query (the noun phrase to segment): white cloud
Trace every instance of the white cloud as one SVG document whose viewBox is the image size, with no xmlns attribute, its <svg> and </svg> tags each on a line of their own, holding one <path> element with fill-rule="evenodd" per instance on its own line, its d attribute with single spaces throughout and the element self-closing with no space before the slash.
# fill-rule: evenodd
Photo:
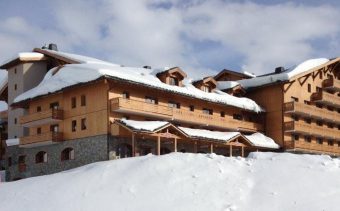
<svg viewBox="0 0 340 211">
<path fill-rule="evenodd" d="M 213 41 L 222 45 L 226 49 L 231 48 L 244 59 L 239 61 L 239 66 L 251 72 L 262 73 L 270 71 L 276 66 L 291 65 L 313 56 L 318 56 L 322 53 L 339 53 L 339 33 L 340 27 L 337 23 L 339 16 L 339 9 L 325 6 L 308 6 L 289 3 L 274 5 L 260 5 L 248 2 L 242 3 L 230 3 L 218 0 L 206 1 L 191 1 L 184 4 L 180 1 L 154 1 L 146 0 L 134 1 L 130 0 L 118 1 L 58 1 L 52 5 L 51 27 L 43 27 L 19 17 L 10 17 L 0 22 L 0 60 L 4 60 L 12 53 L 23 50 L 29 50 L 50 41 L 57 43 L 63 50 L 76 52 L 107 59 L 113 62 L 129 65 L 173 66 L 178 65 L 190 71 L 191 75 L 198 72 L 199 76 L 213 72 L 208 68 L 215 67 L 217 71 L 223 68 L 228 68 L 229 56 L 225 55 L 225 67 L 218 67 L 198 60 L 196 56 L 217 52 L 210 51 L 204 52 L 204 46 L 200 48 L 202 52 L 194 52 L 198 49 L 193 47 L 193 42 L 202 41 Z M 326 45 L 331 46 L 327 52 L 326 48 L 319 50 L 312 43 L 317 39 L 323 39 Z M 167 6 L 160 9 L 159 4 Z M 211 54 L 205 57 L 210 58 Z"/>
</svg>

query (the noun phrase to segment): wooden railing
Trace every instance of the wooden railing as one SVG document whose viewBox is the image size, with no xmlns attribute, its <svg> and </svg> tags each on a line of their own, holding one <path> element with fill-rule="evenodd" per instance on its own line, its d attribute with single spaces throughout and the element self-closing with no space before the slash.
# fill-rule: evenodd
<svg viewBox="0 0 340 211">
<path fill-rule="evenodd" d="M 284 131 L 287 132 L 295 132 L 303 134 L 308 134 L 314 136 L 321 136 L 327 138 L 331 138 L 340 139 L 340 130 L 337 129 L 339 128 L 329 128 L 326 126 L 320 126 L 312 124 L 305 123 L 303 122 L 292 121 L 288 122 L 285 122 L 284 125 Z"/>
<path fill-rule="evenodd" d="M 219 117 L 212 115 L 202 113 L 195 111 L 189 111 L 189 108 L 183 109 L 185 108 L 171 108 L 167 106 L 152 104 L 141 101 L 134 100 L 121 98 L 115 98 L 111 100 L 111 111 L 115 112 L 117 111 L 121 112 L 140 113 L 150 115 L 152 115 L 156 117 L 163 118 L 166 120 L 171 120 L 195 124 L 200 123 L 198 124 L 208 125 L 225 128 L 233 129 L 259 131 L 263 131 L 263 125 L 257 123 L 246 121 L 234 119 L 231 116 Z"/>
<path fill-rule="evenodd" d="M 322 83 L 323 88 L 328 90 L 332 90 L 337 91 L 335 90 L 340 90 L 340 81 L 336 79 L 332 78 L 327 78 L 329 79 L 325 79 Z"/>
<path fill-rule="evenodd" d="M 48 132 L 50 133 L 36 134 L 38 135 L 25 136 L 20 138 L 20 145 L 30 144 L 42 142 L 47 141 L 59 142 L 63 141 L 63 133 L 61 132 Z"/>
<path fill-rule="evenodd" d="M 319 91 L 321 92 L 316 92 L 311 95 L 311 101 L 318 102 L 322 103 L 335 105 L 340 106 L 340 96 L 339 98 L 336 94 L 332 94 L 324 91 Z"/>
<path fill-rule="evenodd" d="M 294 113 L 299 114 L 303 116 L 307 116 L 312 117 L 315 119 L 321 119 L 326 120 L 329 122 L 340 122 L 340 114 L 336 111 L 331 111 L 325 108 L 319 108 L 313 105 L 309 105 L 301 103 L 295 102 L 287 102 L 289 103 L 284 103 L 283 108 L 284 112 L 287 113 Z"/>
<path fill-rule="evenodd" d="M 20 124 L 24 125 L 25 124 L 32 122 L 37 121 L 44 119 L 49 119 L 49 118 L 53 120 L 62 120 L 63 118 L 63 110 L 57 109 L 49 109 L 49 110 L 38 112 L 22 116 L 20 119 Z"/>
</svg>

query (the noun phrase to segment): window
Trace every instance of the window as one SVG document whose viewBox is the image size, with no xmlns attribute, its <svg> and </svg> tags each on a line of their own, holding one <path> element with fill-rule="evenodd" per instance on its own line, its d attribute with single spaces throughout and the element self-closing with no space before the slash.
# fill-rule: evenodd
<svg viewBox="0 0 340 211">
<path fill-rule="evenodd" d="M 320 72 L 319 73 L 319 79 L 323 79 L 323 75 L 322 71 Z"/>
<path fill-rule="evenodd" d="M 14 118 L 14 124 L 17 124 L 17 118 Z"/>
<path fill-rule="evenodd" d="M 7 160 L 8 166 L 9 167 L 13 166 L 12 165 L 12 158 L 10 157 L 9 156 Z"/>
<path fill-rule="evenodd" d="M 72 160 L 74 160 L 74 149 L 72 148 L 65 148 L 61 153 L 61 161 Z"/>
<path fill-rule="evenodd" d="M 178 86 L 179 84 L 179 82 L 177 78 L 171 77 L 170 78 L 170 82 L 169 80 L 170 84 L 171 85 L 173 85 Z"/>
<path fill-rule="evenodd" d="M 308 84 L 308 89 L 307 87 L 309 94 L 311 91 L 311 84 Z"/>
<path fill-rule="evenodd" d="M 129 99 L 130 97 L 129 92 L 124 91 L 122 94 L 122 97 L 125 99 Z"/>
<path fill-rule="evenodd" d="M 86 106 L 86 96 L 85 95 L 81 95 L 81 106 Z"/>
<path fill-rule="evenodd" d="M 225 117 L 225 112 L 223 111 L 221 111 L 220 114 L 221 117 Z"/>
<path fill-rule="evenodd" d="M 316 91 L 319 93 L 322 92 L 322 88 L 320 87 L 316 87 Z"/>
<path fill-rule="evenodd" d="M 328 123 L 327 126 L 329 128 L 333 128 L 335 126 L 331 123 Z"/>
<path fill-rule="evenodd" d="M 25 164 L 26 156 L 24 155 L 20 155 L 18 159 L 18 163 L 21 164 Z"/>
<path fill-rule="evenodd" d="M 323 126 L 323 122 L 321 121 L 316 121 L 316 124 L 319 126 Z"/>
<path fill-rule="evenodd" d="M 243 118 L 241 114 L 233 114 L 233 119 L 242 120 Z"/>
<path fill-rule="evenodd" d="M 210 87 L 206 86 L 203 86 L 202 89 L 204 92 L 211 92 L 211 91 Z"/>
<path fill-rule="evenodd" d="M 321 138 L 317 138 L 317 143 L 321 145 L 323 144 L 323 140 Z"/>
<path fill-rule="evenodd" d="M 307 105 L 311 105 L 310 101 L 305 100 L 304 103 L 305 104 Z"/>
<path fill-rule="evenodd" d="M 309 136 L 305 136 L 304 138 L 305 142 L 311 143 L 311 137 Z"/>
<path fill-rule="evenodd" d="M 307 118 L 303 120 L 308 124 L 311 124 L 311 119 Z"/>
<path fill-rule="evenodd" d="M 41 106 L 37 106 L 36 112 L 37 110 L 37 112 L 41 112 Z"/>
<path fill-rule="evenodd" d="M 171 108 L 178 108 L 179 110 L 180 106 L 180 103 L 172 102 L 174 101 L 169 101 L 168 103 L 168 107 Z"/>
<path fill-rule="evenodd" d="M 82 118 L 84 119 L 81 119 L 81 130 L 86 130 L 87 128 L 86 118 Z"/>
<path fill-rule="evenodd" d="M 17 84 L 14 85 L 14 90 L 17 90 Z"/>
<path fill-rule="evenodd" d="M 76 108 L 76 97 L 72 97 L 71 100 L 71 106 L 72 108 Z"/>
<path fill-rule="evenodd" d="M 292 117 L 294 121 L 299 121 L 299 117 L 295 115 L 293 116 Z"/>
<path fill-rule="evenodd" d="M 294 140 L 297 141 L 299 140 L 299 135 L 295 134 L 296 135 L 293 135 Z"/>
<path fill-rule="evenodd" d="M 35 157 L 36 164 L 37 163 L 46 163 L 47 161 L 47 153 L 43 151 L 41 151 L 37 153 Z"/>
<path fill-rule="evenodd" d="M 72 132 L 75 132 L 76 130 L 77 123 L 76 120 L 72 120 Z"/>
<path fill-rule="evenodd" d="M 17 74 L 17 69 L 15 67 L 14 72 L 14 74 Z"/>
<path fill-rule="evenodd" d="M 56 111 L 59 107 L 59 102 L 52 102 L 54 103 L 50 103 L 50 109 L 55 109 Z"/>
<path fill-rule="evenodd" d="M 158 102 L 156 98 L 147 96 L 145 98 L 145 102 L 147 103 L 154 104 L 158 104 Z"/>
<path fill-rule="evenodd" d="M 335 143 L 331 140 L 328 140 L 328 144 L 329 146 L 333 146 L 334 144 Z"/>
<path fill-rule="evenodd" d="M 37 134 L 41 134 L 41 128 L 39 128 L 41 127 L 37 128 Z"/>
<path fill-rule="evenodd" d="M 55 124 L 57 125 L 51 125 L 50 127 L 50 131 L 53 132 L 57 133 L 59 130 L 59 125 Z"/>
<path fill-rule="evenodd" d="M 340 142 L 336 143 L 338 144 L 338 147 L 340 147 Z"/>
<path fill-rule="evenodd" d="M 291 97 L 291 98 L 294 102 L 298 102 L 299 101 L 298 98 L 295 97 Z"/>
<path fill-rule="evenodd" d="M 203 108 L 202 112 L 203 110 L 203 114 L 206 114 L 213 115 L 213 110 L 211 109 Z"/>
<path fill-rule="evenodd" d="M 194 111 L 194 107 L 195 106 L 191 105 L 189 106 L 189 110 L 193 112 Z"/>
</svg>

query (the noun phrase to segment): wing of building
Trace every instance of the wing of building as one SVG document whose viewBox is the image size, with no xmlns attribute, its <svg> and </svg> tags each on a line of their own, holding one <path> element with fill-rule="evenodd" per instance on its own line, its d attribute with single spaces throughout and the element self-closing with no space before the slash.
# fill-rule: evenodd
<svg viewBox="0 0 340 211">
<path fill-rule="evenodd" d="M 211 76 L 192 82 L 180 67 L 167 68 L 135 67 L 128 67 L 88 57 L 58 51 L 56 45 L 51 44 L 48 48 L 35 48 L 33 52 L 21 53 L 3 63 L 0 68 L 7 70 L 8 76 L 1 84 L 1 98 L 8 102 L 9 108 L 4 115 L 4 136 L 1 140 L 6 152 L 2 154 L 2 165 L 6 170 L 8 180 L 12 180 L 53 173 L 98 161 L 144 155 L 150 153 L 158 155 L 176 151 L 205 153 L 212 152 L 227 156 L 244 156 L 253 151 L 301 150 L 293 139 L 299 138 L 301 143 L 307 146 L 303 139 L 314 141 L 314 137 L 332 142 L 333 151 L 315 150 L 320 153 L 340 154 L 340 148 L 335 147 L 339 139 L 338 118 L 332 122 L 333 128 L 328 127 L 326 120 L 322 115 L 319 119 L 309 113 L 312 108 L 321 110 L 335 115 L 339 114 L 334 102 L 329 104 L 324 98 L 330 94 L 337 98 L 338 85 L 337 76 L 339 59 L 314 61 L 303 67 L 270 75 L 256 77 L 248 73 L 240 73 L 225 69 L 215 76 Z M 321 120 L 328 130 L 313 136 L 312 123 L 307 133 L 299 128 L 302 123 L 297 124 L 295 118 L 307 118 L 312 119 L 307 121 Z M 309 106 L 306 112 L 295 111 L 302 106 Z M 306 93 L 298 90 L 309 83 Z M 299 100 L 299 104 L 286 96 L 291 95 Z M 316 86 L 325 91 L 316 93 Z M 305 94 L 309 104 L 304 104 Z M 326 80 L 332 83 L 324 86 Z M 336 135 L 328 138 L 331 132 Z"/>
</svg>

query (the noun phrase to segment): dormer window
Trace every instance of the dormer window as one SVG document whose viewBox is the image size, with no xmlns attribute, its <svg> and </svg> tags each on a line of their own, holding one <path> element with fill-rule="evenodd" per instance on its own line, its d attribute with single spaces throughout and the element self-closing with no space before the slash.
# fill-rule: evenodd
<svg viewBox="0 0 340 211">
<path fill-rule="evenodd" d="M 202 86 L 202 90 L 205 92 L 211 93 L 209 92 L 211 92 L 211 88 L 207 86 Z"/>
<path fill-rule="evenodd" d="M 170 77 L 169 80 L 169 84 L 171 85 L 178 86 L 179 84 L 179 80 L 178 79 L 174 77 Z"/>
<path fill-rule="evenodd" d="M 205 92 L 209 93 L 213 91 L 216 87 L 217 86 L 217 82 L 211 77 L 208 77 L 204 78 L 204 79 L 193 82 L 193 85 L 197 88 Z"/>
</svg>

